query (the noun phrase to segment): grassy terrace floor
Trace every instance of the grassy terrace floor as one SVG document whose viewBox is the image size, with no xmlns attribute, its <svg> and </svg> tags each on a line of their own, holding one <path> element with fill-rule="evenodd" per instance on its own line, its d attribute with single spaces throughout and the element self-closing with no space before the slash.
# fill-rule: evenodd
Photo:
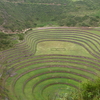
<svg viewBox="0 0 100 100">
<path fill-rule="evenodd" d="M 80 56 L 81 54 L 81 56 L 92 57 L 83 47 L 77 44 L 69 42 L 55 41 L 43 41 L 45 42 L 41 42 L 37 44 L 37 49 L 35 55 L 50 54 L 56 54 L 71 55 L 76 55 Z"/>
<path fill-rule="evenodd" d="M 97 30 L 92 30 L 94 29 L 89 30 L 78 28 L 68 28 L 54 27 L 56 28 L 51 28 L 45 29 L 47 28 L 34 29 L 26 34 L 24 39 L 21 43 L 17 44 L 14 48 L 0 52 L 1 59 L 0 60 L 1 61 L 3 66 L 6 67 L 5 73 L 5 77 L 3 81 L 3 83 L 4 87 L 10 92 L 7 92 L 9 100 L 53 100 L 57 93 L 59 96 L 60 94 L 64 95 L 72 90 L 80 88 L 80 86 L 81 82 L 87 80 L 87 79 L 92 80 L 96 78 L 99 75 L 100 71 L 100 32 Z"/>
</svg>

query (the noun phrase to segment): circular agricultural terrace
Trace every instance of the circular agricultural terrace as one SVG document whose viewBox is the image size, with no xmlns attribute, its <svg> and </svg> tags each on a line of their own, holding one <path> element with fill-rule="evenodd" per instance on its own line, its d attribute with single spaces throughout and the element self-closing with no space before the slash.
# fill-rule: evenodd
<svg viewBox="0 0 100 100">
<path fill-rule="evenodd" d="M 100 35 L 99 31 L 91 30 L 85 30 L 76 28 L 62 28 L 59 27 L 55 28 L 47 28 L 35 29 L 29 32 L 25 35 L 25 39 L 14 47 L 14 48 L 0 52 L 1 59 L 0 60 L 3 64 L 3 68 L 4 66 L 6 68 L 5 73 L 5 77 L 3 81 L 3 85 L 7 90 L 8 99 L 11 100 L 55 100 L 58 96 L 61 98 L 60 96 L 70 92 L 70 90 L 79 89 L 82 82 L 82 81 L 95 79 L 99 74 L 100 70 Z"/>
</svg>

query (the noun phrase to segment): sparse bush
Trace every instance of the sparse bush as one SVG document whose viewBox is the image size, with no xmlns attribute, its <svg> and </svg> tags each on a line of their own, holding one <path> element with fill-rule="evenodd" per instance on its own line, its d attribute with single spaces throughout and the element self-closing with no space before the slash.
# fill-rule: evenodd
<svg viewBox="0 0 100 100">
<path fill-rule="evenodd" d="M 19 40 L 23 40 L 24 39 L 24 35 L 25 34 L 22 33 L 18 34 L 19 38 Z"/>
<path fill-rule="evenodd" d="M 97 79 L 93 81 L 89 81 L 85 83 L 83 83 L 82 88 L 82 96 L 84 100 L 100 100 L 100 78 Z"/>
<path fill-rule="evenodd" d="M 9 48 L 12 47 L 14 46 L 12 45 L 14 45 L 16 40 L 11 39 L 11 37 L 14 37 L 10 34 L 6 34 L 2 32 L 0 32 L 0 50 L 4 50 Z"/>
</svg>

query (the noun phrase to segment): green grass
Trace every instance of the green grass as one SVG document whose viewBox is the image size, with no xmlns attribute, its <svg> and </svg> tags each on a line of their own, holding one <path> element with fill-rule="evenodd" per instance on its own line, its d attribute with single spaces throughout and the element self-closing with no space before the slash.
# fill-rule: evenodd
<svg viewBox="0 0 100 100">
<path fill-rule="evenodd" d="M 75 55 L 79 56 L 82 55 L 80 56 L 92 57 L 83 47 L 73 43 L 67 42 L 53 41 L 44 41 L 46 42 L 41 42 L 38 44 L 37 45 L 37 49 L 35 55 L 50 54 L 58 54 L 71 55 Z"/>
<path fill-rule="evenodd" d="M 100 71 L 99 66 L 100 66 L 99 59 L 100 55 L 99 54 L 99 46 L 100 48 L 99 41 L 100 34 L 98 31 L 94 30 L 86 30 L 70 28 L 64 28 L 54 27 L 56 28 L 46 29 L 37 29 L 37 28 L 30 31 L 25 35 L 25 39 L 20 43 L 15 46 L 11 51 L 11 49 L 4 51 L 6 57 L 5 62 L 5 66 L 7 66 L 8 73 L 10 69 L 14 68 L 10 73 L 5 75 L 6 78 L 4 83 L 6 88 L 9 90 L 8 94 L 11 100 L 41 100 L 45 100 L 54 99 L 57 93 L 61 96 L 66 94 L 75 89 L 74 85 L 75 86 L 80 88 L 80 85 L 82 81 L 84 81 L 94 79 L 98 76 Z M 8 75 L 13 75 L 11 74 L 15 73 L 17 74 L 11 77 Z M 56 99 L 59 100 L 58 96 Z M 71 89 L 66 89 L 69 88 Z"/>
</svg>

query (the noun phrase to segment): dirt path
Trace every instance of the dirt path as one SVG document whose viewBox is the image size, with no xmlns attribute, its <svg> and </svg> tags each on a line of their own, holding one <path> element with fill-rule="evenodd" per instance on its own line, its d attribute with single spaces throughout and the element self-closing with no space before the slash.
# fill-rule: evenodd
<svg viewBox="0 0 100 100">
<path fill-rule="evenodd" d="M 69 27 L 65 26 L 59 27 L 60 26 L 56 27 L 39 27 L 36 29 L 41 29 L 39 30 L 44 29 L 51 29 L 62 28 L 75 29 L 87 29 L 85 30 L 96 28 L 94 27 Z"/>
</svg>

